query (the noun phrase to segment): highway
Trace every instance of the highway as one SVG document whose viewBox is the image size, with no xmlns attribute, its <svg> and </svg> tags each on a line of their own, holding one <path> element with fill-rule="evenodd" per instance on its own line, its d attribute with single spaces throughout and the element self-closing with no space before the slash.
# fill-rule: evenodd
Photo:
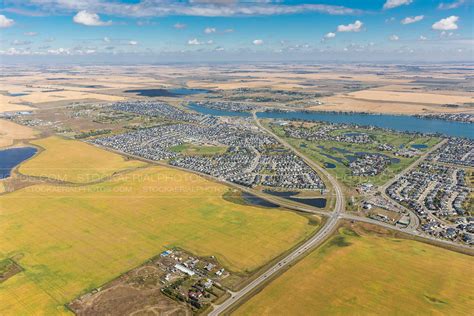
<svg viewBox="0 0 474 316">
<path fill-rule="evenodd" d="M 337 224 L 339 218 L 337 213 L 333 212 L 326 224 L 320 231 L 307 241 L 284 258 L 279 261 L 258 277 L 243 288 L 236 292 L 232 292 L 230 297 L 222 304 L 215 306 L 214 310 L 208 314 L 214 316 L 219 315 L 229 308 L 235 303 L 248 294 L 260 286 L 278 272 L 297 260 L 305 253 L 323 242 L 326 238 L 330 236 Z"/>
<path fill-rule="evenodd" d="M 253 112 L 253 117 L 257 126 L 264 131 L 275 138 L 282 144 L 302 159 L 311 167 L 325 176 L 330 183 L 336 198 L 333 212 L 322 211 L 314 207 L 290 201 L 284 198 L 271 195 L 221 179 L 216 178 L 196 171 L 159 162 L 128 154 L 105 147 L 97 145 L 95 146 L 140 160 L 155 164 L 190 172 L 213 180 L 252 194 L 282 207 L 298 211 L 328 216 L 328 219 L 323 227 L 313 236 L 294 250 L 265 271 L 239 291 L 233 292 L 229 291 L 231 296 L 221 304 L 212 306 L 215 308 L 208 315 L 215 316 L 222 314 L 253 291 L 258 289 L 266 282 L 281 271 L 302 257 L 304 254 L 320 245 L 333 233 L 340 220 L 346 220 L 363 222 L 380 226 L 449 246 L 461 248 L 470 252 L 474 255 L 474 249 L 466 245 L 463 245 L 425 235 L 416 230 L 419 220 L 415 215 L 416 221 L 406 228 L 402 228 L 386 223 L 368 218 L 350 214 L 344 212 L 345 201 L 343 192 L 341 187 L 337 180 L 326 170 L 298 151 L 291 145 L 283 139 L 262 125 L 258 119 L 255 112 Z M 441 142 L 407 168 L 402 174 L 415 167 L 431 152 L 443 144 Z M 388 182 L 381 188 L 383 195 L 386 189 L 395 179 Z"/>
<path fill-rule="evenodd" d="M 304 161 L 312 168 L 325 176 L 331 184 L 332 187 L 336 196 L 335 213 L 342 213 L 345 205 L 344 199 L 344 195 L 341 187 L 337 180 L 325 169 L 303 154 L 297 150 L 291 145 L 270 130 L 266 128 L 261 124 L 256 115 L 256 111 L 253 111 L 252 114 L 255 122 L 258 127 L 279 141 L 283 145 L 290 150 L 296 155 L 300 157 Z"/>
<path fill-rule="evenodd" d="M 292 263 L 298 260 L 303 254 L 319 245 L 329 237 L 336 227 L 339 219 L 342 215 L 345 203 L 342 189 L 336 179 L 323 168 L 318 165 L 310 159 L 296 150 L 289 144 L 271 131 L 262 126 L 254 110 L 253 115 L 255 122 L 258 127 L 272 136 L 306 162 L 310 166 L 321 173 L 325 175 L 328 180 L 331 184 L 336 196 L 336 201 L 334 211 L 330 214 L 328 219 L 324 226 L 314 235 L 309 239 L 289 254 L 275 264 L 240 290 L 236 292 L 230 292 L 231 296 L 220 305 L 215 305 L 213 310 L 208 314 L 211 316 L 216 316 L 221 314 L 241 299 L 259 287 L 274 275 Z"/>
<path fill-rule="evenodd" d="M 419 223 L 418 217 L 410 211 L 412 221 L 410 226 L 406 228 L 402 228 L 372 219 L 344 213 L 344 195 L 342 189 L 336 179 L 323 168 L 297 150 L 283 139 L 262 125 L 256 115 L 256 110 L 252 114 L 255 122 L 258 127 L 272 136 L 306 162 L 310 166 L 325 176 L 331 184 L 336 197 L 336 201 L 334 211 L 330 214 L 328 219 L 323 228 L 308 240 L 285 257 L 269 268 L 258 277 L 237 292 L 230 292 L 230 297 L 222 303 L 218 305 L 214 305 L 214 309 L 208 315 L 215 316 L 222 314 L 246 296 L 263 285 L 269 279 L 283 269 L 300 258 L 304 254 L 308 251 L 318 246 L 329 237 L 336 227 L 340 219 L 363 222 L 376 225 L 440 243 L 449 246 L 453 246 L 465 249 L 474 252 L 471 247 L 448 241 L 442 240 L 429 236 L 423 235 L 416 230 Z M 443 141 L 419 158 L 400 175 L 402 175 L 422 162 L 429 153 L 436 149 L 444 143 Z M 382 187 L 384 196 L 386 188 L 396 179 L 389 182 Z"/>
</svg>

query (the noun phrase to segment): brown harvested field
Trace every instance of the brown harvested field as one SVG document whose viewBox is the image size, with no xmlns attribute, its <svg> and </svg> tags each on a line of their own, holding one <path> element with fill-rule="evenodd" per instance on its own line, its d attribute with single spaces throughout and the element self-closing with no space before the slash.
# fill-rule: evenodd
<svg viewBox="0 0 474 316">
<path fill-rule="evenodd" d="M 196 81 L 192 80 L 187 82 L 187 85 L 192 88 L 216 89 L 229 90 L 241 88 L 274 88 L 279 85 L 286 85 L 292 88 L 297 86 L 297 83 L 293 84 L 289 83 L 288 80 L 286 81 L 276 78 L 261 78 L 256 77 L 252 78 L 242 79 L 237 79 L 225 81 Z"/>
<path fill-rule="evenodd" d="M 326 111 L 359 112 L 376 113 L 397 114 L 408 115 L 430 113 L 455 113 L 474 112 L 473 108 L 462 106 L 456 108 L 444 107 L 439 104 L 426 104 L 408 103 L 357 99 L 345 96 L 334 96 L 320 99 L 325 104 L 311 107 L 309 109 L 317 111 Z"/>
<path fill-rule="evenodd" d="M 426 87 L 421 84 L 410 83 L 408 84 L 393 84 L 385 85 L 378 87 L 371 88 L 370 91 L 386 91 L 398 93 L 398 92 L 419 93 L 426 93 L 435 96 L 439 95 L 448 96 L 452 96 L 473 97 L 473 93 L 468 91 L 450 90 L 443 88 L 439 88 L 435 90 L 430 90 Z"/>
<path fill-rule="evenodd" d="M 65 90 L 61 91 L 41 92 L 43 91 L 32 92 L 28 95 L 17 97 L 3 96 L 4 100 L 2 101 L 14 105 L 11 103 L 16 103 L 27 102 L 35 104 L 36 103 L 48 102 L 66 100 L 75 100 L 92 98 L 105 101 L 115 101 L 122 100 L 122 97 L 109 95 L 90 92 L 86 92 L 69 90 Z"/>
<path fill-rule="evenodd" d="M 0 147 L 6 147 L 10 146 L 17 140 L 26 140 L 34 138 L 38 133 L 34 130 L 28 127 L 23 126 L 6 120 L 0 119 Z"/>
<path fill-rule="evenodd" d="M 191 74 L 188 67 L 182 66 L 100 66 L 72 67 L 60 74 L 32 68 L 23 69 L 21 77 L 12 72 L 0 80 L 3 92 L 0 111 L 28 109 L 19 104 L 29 104 L 42 109 L 52 104 L 70 103 L 74 101 L 92 99 L 99 101 L 114 101 L 136 96 L 122 92 L 129 89 L 179 87 L 221 89 L 232 95 L 232 90 L 240 88 L 285 90 L 289 91 L 315 93 L 328 96 L 320 98 L 325 104 L 318 106 L 312 106 L 312 100 L 307 100 L 306 107 L 313 110 L 332 111 L 349 111 L 411 115 L 416 114 L 459 112 L 473 112 L 472 107 L 464 106 L 449 108 L 441 105 L 448 103 L 462 104 L 474 101 L 472 91 L 473 83 L 469 76 L 473 68 L 467 65 L 461 70 L 452 71 L 447 65 L 435 65 L 415 67 L 405 67 L 396 65 L 327 65 L 274 64 L 265 66 L 251 65 L 230 66 L 226 65 L 204 66 L 196 66 Z M 164 98 L 168 102 L 181 102 L 181 98 Z M 200 99 L 206 96 L 187 96 L 188 99 Z M 282 102 L 269 102 L 273 105 L 282 105 Z M 10 96 L 13 94 L 25 93 L 28 95 Z M 257 103 L 265 106 L 265 101 Z"/>
<path fill-rule="evenodd" d="M 29 106 L 20 104 L 11 103 L 9 102 L 11 101 L 6 99 L 11 97 L 0 95 L 0 113 L 6 112 L 17 111 L 29 111 L 35 109 Z"/>
<path fill-rule="evenodd" d="M 361 100 L 382 101 L 392 102 L 411 103 L 434 104 L 460 104 L 474 101 L 474 97 L 465 96 L 445 95 L 429 93 L 411 92 L 388 91 L 368 89 L 347 94 L 348 97 Z"/>
</svg>

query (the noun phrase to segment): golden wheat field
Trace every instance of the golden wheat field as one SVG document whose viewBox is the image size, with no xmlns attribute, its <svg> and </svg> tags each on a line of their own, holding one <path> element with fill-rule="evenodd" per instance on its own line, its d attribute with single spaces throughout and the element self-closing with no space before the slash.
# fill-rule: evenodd
<svg viewBox="0 0 474 316">
<path fill-rule="evenodd" d="M 128 160 L 117 154 L 109 152 L 83 142 L 65 139 L 55 136 L 33 141 L 31 143 L 43 149 L 34 159 L 27 161 L 19 167 L 19 172 L 25 175 L 49 178 L 66 182 L 81 183 L 87 183 L 100 180 L 121 171 L 133 169 L 145 166 L 146 163 L 134 160 Z"/>
<path fill-rule="evenodd" d="M 322 315 L 470 315 L 474 307 L 474 279 L 472 273 L 473 257 L 415 241 L 385 236 L 342 228 L 326 244 L 314 251 L 275 280 L 238 309 L 233 315 L 307 315 L 315 313 Z"/>
<path fill-rule="evenodd" d="M 223 195 L 229 188 L 194 175 L 164 167 L 148 167 L 118 175 L 98 184 L 77 186 L 39 184 L 0 196 L 0 258 L 14 258 L 25 270 L 0 284 L 0 315 L 41 314 L 53 315 L 68 312 L 63 306 L 80 294 L 99 286 L 136 266 L 169 247 L 180 247 L 199 255 L 214 255 L 229 269 L 239 272 L 251 271 L 264 264 L 304 239 L 317 228 L 308 224 L 307 218 L 288 211 L 241 205 L 224 200 Z"/>
</svg>

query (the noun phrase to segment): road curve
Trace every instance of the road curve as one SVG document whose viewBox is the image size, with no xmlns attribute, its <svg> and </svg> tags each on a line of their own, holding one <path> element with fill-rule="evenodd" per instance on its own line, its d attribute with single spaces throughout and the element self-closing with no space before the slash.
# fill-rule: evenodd
<svg viewBox="0 0 474 316">
<path fill-rule="evenodd" d="M 252 114 L 255 122 L 258 127 L 272 136 L 296 155 L 300 157 L 307 164 L 312 168 L 316 170 L 325 176 L 331 184 L 336 196 L 336 201 L 335 212 L 339 211 L 342 212 L 344 207 L 344 197 L 341 186 L 335 178 L 325 169 L 319 165 L 302 153 L 297 150 L 285 140 L 281 138 L 270 130 L 264 127 L 260 122 L 256 115 L 256 111 L 253 111 Z"/>
<path fill-rule="evenodd" d="M 378 190 L 385 199 L 394 203 L 401 209 L 408 213 L 410 217 L 410 223 L 407 229 L 416 231 L 420 224 L 420 220 L 418 216 L 411 210 L 405 207 L 399 203 L 388 196 L 386 192 L 387 188 L 395 182 L 405 175 L 410 171 L 415 168 L 423 162 L 427 156 L 436 150 L 443 145 L 449 140 L 445 139 L 440 142 L 427 151 L 423 154 L 415 161 L 396 176 L 388 181 L 379 188 Z"/>
<path fill-rule="evenodd" d="M 289 254 L 275 264 L 243 288 L 236 292 L 232 292 L 230 297 L 220 305 L 216 305 L 213 310 L 208 314 L 211 316 L 216 316 L 221 314 L 247 295 L 260 286 L 274 275 L 286 267 L 300 258 L 303 254 L 317 246 L 329 237 L 334 230 L 344 210 L 344 198 L 342 190 L 337 181 L 324 169 L 296 150 L 292 146 L 272 132 L 261 125 L 254 110 L 253 115 L 255 122 L 258 127 L 272 136 L 302 159 L 311 167 L 317 170 L 325 175 L 331 184 L 336 196 L 336 200 L 334 212 L 330 213 L 330 215 L 324 226 L 313 236 Z"/>
<path fill-rule="evenodd" d="M 363 222 L 381 226 L 425 239 L 431 240 L 446 245 L 462 248 L 465 250 L 472 250 L 472 247 L 462 245 L 424 235 L 417 231 L 415 227 L 401 228 L 385 223 L 371 219 L 350 214 L 344 212 L 344 208 L 345 204 L 342 189 L 336 179 L 323 168 L 294 148 L 287 142 L 263 126 L 262 126 L 257 117 L 255 112 L 252 113 L 256 124 L 261 129 L 275 138 L 282 144 L 306 162 L 309 166 L 323 174 L 331 184 L 336 197 L 335 207 L 333 212 L 327 212 L 319 210 L 313 207 L 297 203 L 290 202 L 285 199 L 260 192 L 234 183 L 192 170 L 170 165 L 165 163 L 146 159 L 142 157 L 132 155 L 95 144 L 92 144 L 100 148 L 154 164 L 161 165 L 193 173 L 250 193 L 260 197 L 268 201 L 289 209 L 328 216 L 328 219 L 323 227 L 313 236 L 293 251 L 263 273 L 239 291 L 235 292 L 228 292 L 232 295 L 220 305 L 214 305 L 214 310 L 208 314 L 212 316 L 220 315 L 231 307 L 251 292 L 259 287 L 277 273 L 300 258 L 304 254 L 318 246 L 331 235 L 340 220 L 349 220 Z M 408 169 L 413 168 L 424 159 L 429 152 L 415 162 Z M 392 182 L 390 181 L 385 184 L 385 188 Z"/>
</svg>

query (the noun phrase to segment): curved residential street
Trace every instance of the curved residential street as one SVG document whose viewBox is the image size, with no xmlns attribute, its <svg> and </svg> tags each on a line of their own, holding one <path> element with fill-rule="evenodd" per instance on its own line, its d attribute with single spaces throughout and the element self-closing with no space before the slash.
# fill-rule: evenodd
<svg viewBox="0 0 474 316">
<path fill-rule="evenodd" d="M 416 214 L 402 205 L 388 197 L 386 193 L 387 188 L 400 178 L 416 167 L 431 153 L 443 145 L 447 142 L 447 140 L 443 140 L 429 150 L 423 154 L 414 162 L 395 177 L 384 184 L 378 190 L 382 196 L 389 201 L 394 203 L 401 209 L 405 211 L 409 214 L 410 218 L 410 223 L 407 229 L 414 230 L 416 231 L 417 228 L 420 224 L 420 220 Z"/>
<path fill-rule="evenodd" d="M 293 148 L 292 146 L 272 132 L 262 126 L 254 110 L 253 115 L 256 125 L 261 129 L 271 135 L 281 143 L 305 161 L 309 166 L 323 174 L 327 178 L 331 185 L 336 197 L 336 201 L 334 210 L 330 215 L 324 226 L 314 235 L 308 240 L 285 257 L 279 261 L 262 274 L 239 291 L 231 293 L 231 297 L 221 304 L 215 306 L 214 310 L 208 315 L 213 316 L 219 315 L 232 306 L 238 301 L 260 286 L 278 272 L 297 260 L 305 253 L 319 245 L 326 240 L 334 230 L 344 210 L 344 197 L 342 189 L 336 179 L 323 168 L 318 165 L 310 159 Z"/>
<path fill-rule="evenodd" d="M 299 259 L 302 255 L 320 245 L 327 239 L 337 226 L 339 219 L 344 219 L 354 221 L 364 222 L 384 227 L 422 238 L 434 241 L 449 246 L 453 246 L 469 250 L 473 250 L 468 246 L 460 245 L 455 243 L 423 235 L 416 230 L 419 220 L 415 213 L 409 212 L 412 221 L 409 227 L 405 228 L 401 228 L 375 220 L 350 214 L 344 213 L 344 207 L 345 203 L 342 188 L 335 178 L 326 170 L 297 150 L 287 142 L 263 126 L 258 119 L 255 111 L 252 112 L 254 121 L 259 128 L 271 135 L 286 147 L 306 162 L 309 166 L 318 171 L 326 177 L 330 183 L 335 194 L 336 200 L 334 211 L 330 213 L 325 214 L 330 216 L 324 226 L 313 236 L 308 240 L 285 257 L 269 268 L 259 276 L 239 291 L 235 292 L 230 292 L 231 296 L 225 301 L 218 305 L 214 305 L 214 309 L 208 314 L 211 316 L 221 315 L 250 293 L 260 287 L 280 271 Z M 402 173 L 403 174 L 416 166 L 431 152 L 442 145 L 443 141 L 428 152 L 424 154 L 415 162 Z M 389 182 L 382 187 L 383 192 L 396 179 Z M 273 199 L 274 202 L 282 206 L 287 203 L 282 203 Z"/>
<path fill-rule="evenodd" d="M 328 171 L 300 152 L 287 142 L 265 127 L 261 124 L 254 111 L 252 114 L 256 125 L 262 130 L 276 139 L 283 145 L 303 160 L 312 168 L 324 176 L 331 185 L 330 192 L 334 193 L 335 199 L 334 211 L 330 212 L 321 210 L 314 207 L 291 201 L 281 197 L 271 195 L 243 186 L 221 179 L 216 178 L 196 171 L 155 161 L 132 155 L 98 145 L 94 145 L 101 148 L 137 159 L 155 164 L 193 173 L 227 185 L 249 193 L 282 207 L 299 211 L 327 216 L 328 218 L 323 227 L 310 238 L 253 280 L 243 288 L 236 292 L 229 292 L 231 296 L 221 304 L 212 306 L 215 308 L 208 314 L 214 316 L 221 315 L 252 292 L 260 288 L 273 277 L 293 263 L 300 259 L 304 254 L 322 244 L 334 231 L 340 219 L 367 223 L 380 226 L 401 232 L 424 239 L 436 242 L 447 246 L 456 247 L 474 253 L 473 248 L 466 245 L 462 245 L 428 236 L 417 231 L 417 226 L 419 222 L 418 218 L 414 213 L 410 212 L 410 216 L 412 221 L 408 227 L 402 228 L 368 218 L 346 213 L 344 211 L 345 201 L 343 191 L 339 183 Z M 400 174 L 403 174 L 415 167 L 431 152 L 443 144 L 441 143 L 436 146 L 422 156 Z M 386 183 L 380 190 L 383 191 L 398 177 Z"/>
</svg>

